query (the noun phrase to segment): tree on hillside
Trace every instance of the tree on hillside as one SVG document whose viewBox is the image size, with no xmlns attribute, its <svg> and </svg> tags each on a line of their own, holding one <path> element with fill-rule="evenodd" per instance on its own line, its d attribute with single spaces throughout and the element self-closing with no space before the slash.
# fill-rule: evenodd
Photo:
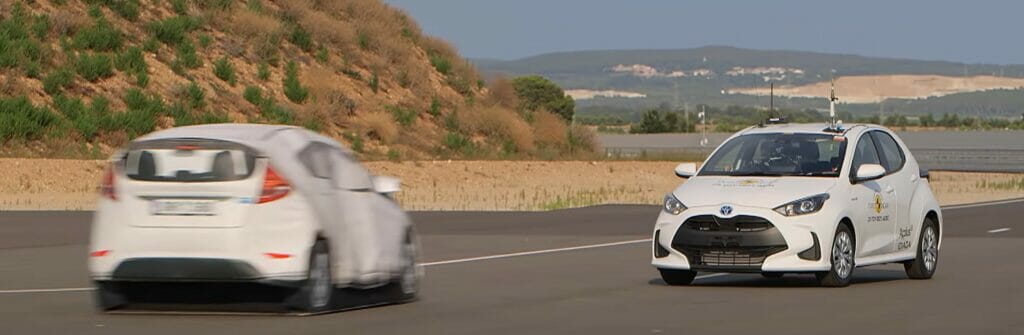
<svg viewBox="0 0 1024 335">
<path fill-rule="evenodd" d="M 516 78 L 511 82 L 519 99 L 519 106 L 521 110 L 528 111 L 547 110 L 559 116 L 567 121 L 572 120 L 575 107 L 575 103 L 573 99 L 565 94 L 563 90 L 558 85 L 543 77 L 534 75 Z"/>
</svg>

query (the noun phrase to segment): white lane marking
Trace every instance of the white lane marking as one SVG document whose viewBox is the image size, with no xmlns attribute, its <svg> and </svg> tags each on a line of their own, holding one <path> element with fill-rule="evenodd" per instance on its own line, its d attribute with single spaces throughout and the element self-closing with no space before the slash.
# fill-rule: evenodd
<svg viewBox="0 0 1024 335">
<path fill-rule="evenodd" d="M 541 250 L 522 252 L 458 259 L 439 261 L 435 262 L 421 263 L 422 267 L 441 265 L 462 263 L 505 258 L 542 254 L 580 250 L 597 248 L 650 242 L 652 239 L 642 239 L 640 240 L 632 240 L 580 246 L 561 248 Z M 32 289 L 10 290 L 0 290 L 0 294 L 33 293 L 68 292 L 93 291 L 95 288 L 55 288 L 53 289 Z M 695 279 L 715 277 L 722 274 L 709 274 L 711 275 L 700 276 Z"/>
<path fill-rule="evenodd" d="M 73 292 L 92 291 L 95 289 L 91 287 L 83 287 L 79 288 L 64 288 L 42 289 L 31 289 L 9 290 L 0 290 L 0 294 L 26 293 L 40 293 L 63 292 Z"/>
<path fill-rule="evenodd" d="M 998 201 L 986 202 L 966 204 L 945 206 L 941 207 L 944 210 L 951 210 L 958 209 L 979 207 L 997 205 L 1009 204 L 1021 202 L 1024 202 L 1024 197 L 1019 199 L 1014 199 Z"/>
<path fill-rule="evenodd" d="M 1011 230 L 1011 228 L 1000 228 L 998 229 L 988 230 L 987 233 L 992 233 L 990 234 L 1006 232 Z"/>
<path fill-rule="evenodd" d="M 541 250 L 522 252 L 503 254 L 475 257 L 422 263 L 420 265 L 425 267 L 432 266 L 461 263 L 488 260 L 515 257 L 542 254 L 571 251 L 588 249 L 641 243 L 648 243 L 652 239 L 643 239 L 639 240 L 635 240 L 615 242 L 580 246 L 561 248 Z"/>
</svg>

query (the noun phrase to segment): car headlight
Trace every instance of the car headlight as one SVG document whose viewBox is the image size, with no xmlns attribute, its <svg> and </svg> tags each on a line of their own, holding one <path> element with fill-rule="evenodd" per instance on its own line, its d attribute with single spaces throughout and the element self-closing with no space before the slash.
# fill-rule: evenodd
<svg viewBox="0 0 1024 335">
<path fill-rule="evenodd" d="M 824 194 L 820 194 L 804 198 L 784 204 L 778 207 L 774 208 L 775 211 L 785 216 L 794 216 L 814 213 L 820 210 L 825 202 L 831 197 L 826 193 Z"/>
<path fill-rule="evenodd" d="M 667 213 L 674 215 L 678 215 L 688 208 L 681 202 L 671 193 L 670 193 L 665 196 L 663 206 L 663 210 Z"/>
</svg>

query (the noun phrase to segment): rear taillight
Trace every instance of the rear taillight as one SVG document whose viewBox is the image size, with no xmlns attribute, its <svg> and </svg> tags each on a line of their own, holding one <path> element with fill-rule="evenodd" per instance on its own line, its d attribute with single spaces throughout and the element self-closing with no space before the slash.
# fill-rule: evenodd
<svg viewBox="0 0 1024 335">
<path fill-rule="evenodd" d="M 285 197 L 291 190 L 291 185 L 272 168 L 268 166 L 264 177 L 264 181 L 260 197 L 258 202 L 259 204 L 270 202 Z"/>
<path fill-rule="evenodd" d="M 105 170 L 103 178 L 100 185 L 99 189 L 101 196 L 113 200 L 117 200 L 115 185 L 115 169 L 112 164 L 107 166 Z"/>
</svg>

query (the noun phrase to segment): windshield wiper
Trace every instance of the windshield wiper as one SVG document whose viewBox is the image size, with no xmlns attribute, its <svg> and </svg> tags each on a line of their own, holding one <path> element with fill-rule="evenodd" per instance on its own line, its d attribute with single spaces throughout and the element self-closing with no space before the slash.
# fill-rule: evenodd
<svg viewBox="0 0 1024 335">
<path fill-rule="evenodd" d="M 785 176 L 790 176 L 793 174 L 781 173 L 774 173 L 759 171 L 752 171 L 748 172 L 736 172 L 728 174 L 730 176 L 774 176 L 778 177 Z"/>
</svg>

